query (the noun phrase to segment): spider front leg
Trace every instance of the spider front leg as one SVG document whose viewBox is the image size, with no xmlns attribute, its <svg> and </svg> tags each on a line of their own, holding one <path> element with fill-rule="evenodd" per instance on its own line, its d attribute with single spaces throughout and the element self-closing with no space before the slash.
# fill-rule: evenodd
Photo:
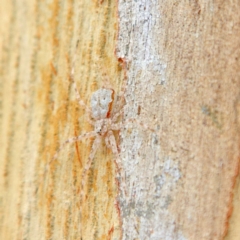
<svg viewBox="0 0 240 240">
<path fill-rule="evenodd" d="M 119 94 L 117 96 L 117 100 L 115 108 L 117 110 L 113 112 L 113 116 L 117 115 L 119 115 L 115 117 L 117 121 L 118 116 L 122 114 L 124 109 L 124 107 L 126 103 L 125 96 L 124 96 L 126 91 L 127 83 L 127 78 L 125 75 Z"/>
<path fill-rule="evenodd" d="M 89 123 L 94 126 L 94 123 L 91 118 L 91 111 L 90 109 L 81 98 L 80 95 L 80 94 L 75 81 L 74 78 L 74 71 L 75 73 L 74 66 L 71 71 L 71 78 L 73 85 L 76 97 L 76 99 L 81 107 L 86 111 L 87 115 L 88 119 L 87 117 Z M 75 58 L 73 61 L 73 65 L 75 62 Z"/>
<path fill-rule="evenodd" d="M 70 143 L 74 143 L 78 141 L 83 141 L 81 140 L 89 138 L 94 137 L 96 136 L 96 132 L 94 131 L 90 131 L 92 132 L 85 133 L 78 136 L 67 139 L 59 148 L 56 152 L 53 157 L 48 164 L 45 169 L 45 173 L 47 171 L 49 166 L 51 165 L 53 161 L 57 159 L 59 153 L 66 145 Z"/>
<path fill-rule="evenodd" d="M 118 121 L 119 116 L 123 114 L 124 110 L 124 105 L 121 110 L 114 115 L 113 115 L 111 127 L 112 130 L 119 130 L 123 128 L 123 126 L 125 126 L 130 123 L 134 123 L 134 122 L 145 129 L 148 130 L 155 131 L 147 126 L 145 123 L 140 120 L 136 118 L 130 118 L 125 120 L 123 124 L 122 122 L 116 123 L 117 119 Z"/>
<path fill-rule="evenodd" d="M 75 69 L 74 64 L 75 66 L 76 57 L 76 55 L 73 60 L 73 68 L 72 66 L 70 77 L 73 83 L 74 88 L 76 96 L 76 98 L 80 106 L 84 108 L 82 109 L 86 109 L 87 112 L 90 112 L 89 108 L 86 105 L 82 99 L 81 99 L 79 91 L 78 91 L 76 83 L 74 79 Z"/>
<path fill-rule="evenodd" d="M 150 130 L 151 132 L 155 132 L 155 130 L 151 128 L 146 124 L 142 121 L 136 118 L 128 118 L 130 119 L 126 119 L 126 122 L 125 120 L 124 125 L 126 125 L 130 123 L 135 123 L 140 127 L 141 127 L 146 130 Z"/>
<path fill-rule="evenodd" d="M 81 100 L 80 94 L 77 87 L 75 80 L 74 81 L 73 76 L 72 78 L 73 86 L 75 91 L 76 97 L 77 100 L 80 106 L 86 111 L 87 115 L 87 119 L 90 124 L 94 126 L 94 121 L 92 121 L 91 116 L 91 112 L 90 108 L 86 105 L 82 99 Z"/>
</svg>

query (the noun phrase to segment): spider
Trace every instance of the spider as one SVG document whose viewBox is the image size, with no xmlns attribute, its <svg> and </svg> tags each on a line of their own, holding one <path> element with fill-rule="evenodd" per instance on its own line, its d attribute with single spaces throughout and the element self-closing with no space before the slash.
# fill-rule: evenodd
<svg viewBox="0 0 240 240">
<path fill-rule="evenodd" d="M 114 134 L 115 131 L 119 131 L 123 127 L 123 123 L 118 120 L 123 113 L 125 103 L 124 92 L 125 84 L 122 88 L 118 96 L 115 97 L 115 92 L 108 82 L 108 85 L 104 86 L 93 93 L 90 100 L 90 109 L 81 98 L 76 83 L 74 79 L 74 68 L 72 68 L 71 73 L 71 78 L 75 93 L 76 99 L 80 106 L 84 109 L 87 114 L 87 121 L 93 126 L 93 130 L 68 139 L 64 142 L 60 146 L 49 163 L 48 166 L 57 158 L 59 153 L 67 144 L 94 138 L 89 157 L 88 158 L 83 170 L 81 180 L 81 201 L 83 201 L 85 196 L 84 191 L 85 182 L 86 176 L 91 166 L 94 159 L 96 153 L 102 141 L 105 141 L 107 148 L 110 148 L 115 158 L 116 168 L 117 172 L 120 178 L 121 163 L 118 149 Z"/>
<path fill-rule="evenodd" d="M 95 138 L 92 146 L 91 151 L 86 164 L 83 171 L 82 176 L 82 184 L 81 189 L 84 189 L 86 175 L 90 168 L 95 155 L 98 148 L 102 141 L 105 140 L 106 147 L 111 149 L 111 150 L 114 155 L 118 171 L 121 164 L 119 154 L 116 141 L 113 132 L 118 131 L 122 128 L 122 123 L 117 121 L 123 112 L 123 106 L 119 106 L 120 109 L 116 112 L 112 109 L 113 105 L 114 98 L 115 92 L 112 88 L 101 88 L 92 93 L 90 104 L 91 108 L 90 109 L 85 106 L 85 110 L 87 111 L 88 115 L 88 119 L 89 123 L 94 127 L 93 131 L 86 133 L 80 135 L 69 140 L 74 142 L 79 141 L 86 138 Z M 76 87 L 74 82 L 75 88 L 77 95 L 78 102 L 82 105 L 79 94 Z M 82 192 L 81 196 L 83 201 L 84 193 Z M 116 108 L 116 106 L 113 107 Z"/>
<path fill-rule="evenodd" d="M 68 139 L 62 143 L 48 164 L 50 167 L 51 162 L 57 158 L 59 153 L 67 144 L 85 140 L 88 139 L 94 139 L 89 156 L 84 166 L 81 176 L 80 205 L 80 213 L 82 214 L 83 203 L 86 195 L 84 191 L 88 172 L 91 166 L 97 151 L 102 141 L 104 141 L 107 148 L 111 149 L 115 159 L 114 160 L 116 168 L 116 180 L 118 187 L 118 191 L 122 193 L 124 197 L 126 194 L 126 178 L 123 169 L 115 136 L 119 133 L 120 130 L 127 126 L 128 123 L 136 123 L 146 129 L 154 131 L 137 118 L 129 118 L 123 122 L 121 117 L 124 111 L 125 101 L 124 93 L 126 86 L 126 77 L 124 80 L 119 94 L 115 94 L 114 89 L 108 84 L 94 92 L 92 94 L 90 101 L 90 107 L 87 106 L 80 96 L 74 77 L 74 68 L 71 69 L 71 79 L 78 104 L 84 109 L 87 116 L 87 121 L 93 126 L 93 130 Z M 118 199 L 116 199 L 116 206 L 118 206 Z M 117 207 L 118 212 L 120 212 L 119 207 Z M 80 227 L 82 232 L 82 224 Z M 117 134 L 113 135 L 115 131 Z"/>
</svg>

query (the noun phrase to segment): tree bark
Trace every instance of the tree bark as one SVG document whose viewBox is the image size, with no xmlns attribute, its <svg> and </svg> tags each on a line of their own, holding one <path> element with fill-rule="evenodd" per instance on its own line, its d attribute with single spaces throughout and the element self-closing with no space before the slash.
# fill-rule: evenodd
<svg viewBox="0 0 240 240">
<path fill-rule="evenodd" d="M 121 0 L 117 1 L 107 0 L 90 1 L 58 0 L 39 1 L 35 0 L 12 1 L 2 0 L 0 4 L 0 189 L 0 239 L 90 239 L 213 240 L 238 240 L 240 235 L 240 199 L 239 174 L 240 84 L 240 4 L 237 0 L 193 1 Z M 88 121 L 86 110 L 79 105 L 74 88 L 74 81 L 83 101 L 89 106 L 92 93 L 101 88 L 110 85 L 117 96 L 123 89 L 125 101 L 124 111 L 119 120 L 124 127 L 114 135 L 120 157 L 119 165 L 112 149 L 107 147 L 104 141 L 95 149 L 92 138 L 66 145 L 53 160 L 54 155 L 66 140 L 94 130 Z M 97 151 L 83 181 L 83 171 L 93 150 Z M 118 110 L 114 101 L 112 111 Z M 85 198 L 80 197 L 83 190 Z"/>
</svg>

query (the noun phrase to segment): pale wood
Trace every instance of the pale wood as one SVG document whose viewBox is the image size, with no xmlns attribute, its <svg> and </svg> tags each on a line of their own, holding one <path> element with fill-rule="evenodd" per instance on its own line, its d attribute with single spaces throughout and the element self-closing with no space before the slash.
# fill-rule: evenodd
<svg viewBox="0 0 240 240">
<path fill-rule="evenodd" d="M 115 1 L 37 1 L 32 0 L 22 1 L 7 1 L 1 1 L 1 54 L 1 125 L 1 140 L 0 159 L 1 173 L 0 239 L 114 239 L 119 239 L 121 235 L 120 223 L 118 210 L 115 205 L 118 190 L 115 184 L 115 166 L 111 152 L 103 146 L 99 148 L 92 167 L 88 174 L 86 190 L 88 199 L 80 206 L 81 177 L 83 168 L 90 153 L 92 143 L 91 139 L 82 143 L 66 146 L 59 154 L 57 161 L 53 161 L 49 171 L 45 172 L 46 167 L 61 144 L 70 137 L 92 130 L 88 122 L 83 109 L 78 105 L 70 76 L 71 71 L 74 63 L 75 69 L 74 78 L 83 100 L 89 105 L 89 100 L 92 92 L 103 86 L 104 82 L 104 73 L 108 76 L 114 89 L 118 91 L 121 87 L 123 76 L 122 65 L 115 56 L 115 49 L 118 27 L 117 6 Z"/>
<path fill-rule="evenodd" d="M 240 19 L 240 1 L 171 1 L 144 0 L 94 1 L 85 0 L 77 1 L 34 0 L 14 1 L 1 0 L 0 5 L 0 194 L 0 239 L 8 240 L 17 239 L 110 239 L 197 240 L 214 239 L 238 240 L 240 235 L 239 156 Z M 69 145 L 60 152 L 57 161 L 53 161 L 46 173 L 45 170 L 60 145 L 68 138 L 92 130 L 82 109 L 77 102 L 70 75 L 73 66 L 75 71 L 74 77 L 82 98 L 88 105 L 92 92 L 103 86 L 106 75 L 116 93 L 120 92 L 122 85 L 127 80 L 125 92 L 126 106 L 122 121 L 126 128 L 115 135 L 118 145 L 123 168 L 120 173 L 119 186 L 116 179 L 117 171 L 112 152 L 103 144 L 98 150 L 87 178 L 86 194 L 87 200 L 81 203 L 80 198 L 82 170 L 91 151 L 92 141 Z M 128 118 L 137 119 L 127 125 Z"/>
</svg>

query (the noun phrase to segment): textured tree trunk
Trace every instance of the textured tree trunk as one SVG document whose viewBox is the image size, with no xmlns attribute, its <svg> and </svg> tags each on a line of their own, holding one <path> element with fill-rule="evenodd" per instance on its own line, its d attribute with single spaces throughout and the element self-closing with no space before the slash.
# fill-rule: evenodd
<svg viewBox="0 0 240 240">
<path fill-rule="evenodd" d="M 108 0 L 50 0 L 46 1 L 28 0 L 0 0 L 0 239 L 74 239 L 179 240 L 240 240 L 239 142 L 240 130 L 240 4 L 238 0 L 212 1 Z M 124 112 L 119 118 L 122 128 L 114 133 L 119 156 L 118 160 L 113 147 L 108 148 L 104 140 L 98 147 L 94 147 L 94 138 L 67 144 L 60 148 L 66 140 L 94 130 L 88 120 L 85 109 L 78 103 L 73 83 L 75 83 L 82 99 L 89 107 L 92 93 L 103 87 L 111 87 L 117 96 L 123 89 L 125 100 Z M 89 158 L 95 152 L 93 161 L 85 176 L 84 172 Z M 121 99 L 117 97 L 110 111 L 117 112 L 116 103 Z"/>
</svg>

